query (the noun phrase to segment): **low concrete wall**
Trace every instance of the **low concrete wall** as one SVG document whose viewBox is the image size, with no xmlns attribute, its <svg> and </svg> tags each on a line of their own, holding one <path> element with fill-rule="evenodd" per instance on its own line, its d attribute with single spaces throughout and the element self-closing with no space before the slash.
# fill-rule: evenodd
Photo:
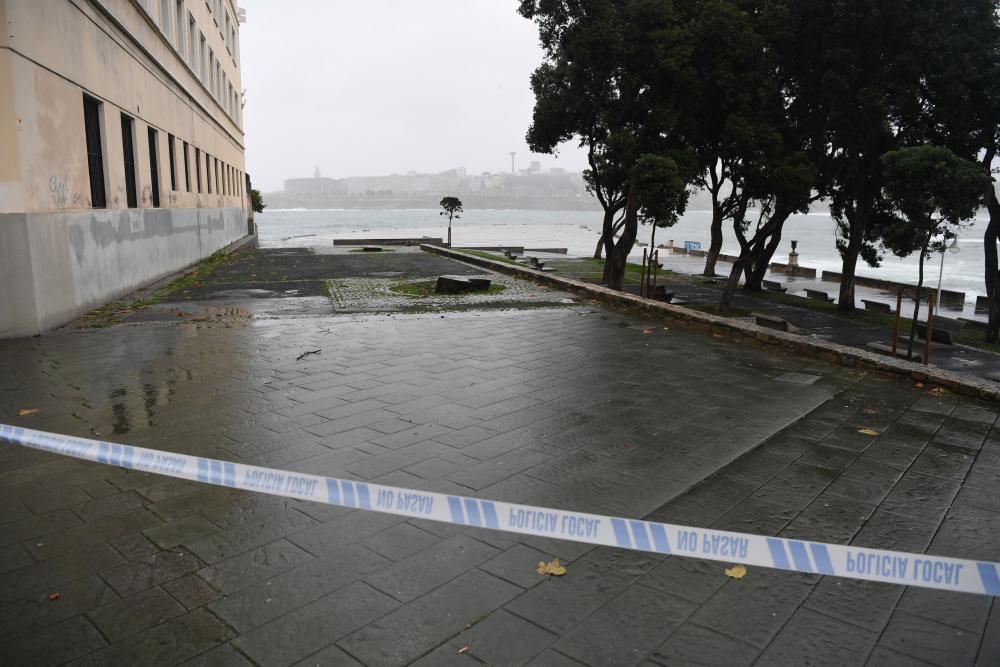
<svg viewBox="0 0 1000 667">
<path fill-rule="evenodd" d="M 961 374 L 931 366 L 894 358 L 861 349 L 765 328 L 746 322 L 722 317 L 667 303 L 654 301 L 581 281 L 531 269 L 526 266 L 510 264 L 469 255 L 445 248 L 425 245 L 421 249 L 495 271 L 530 280 L 562 290 L 574 292 L 616 308 L 641 315 L 666 318 L 676 323 L 721 335 L 726 335 L 739 342 L 750 342 L 800 355 L 806 355 L 843 366 L 886 373 L 925 383 L 931 383 L 959 393 L 1000 402 L 1000 383 Z"/>
<path fill-rule="evenodd" d="M 247 235 L 246 213 L 241 209 L 175 209 L 119 209 L 0 214 L 0 285 L 4 291 L 0 303 L 0 338 L 31 336 L 53 329 L 97 307 L 193 264 Z"/>
<path fill-rule="evenodd" d="M 445 245 L 442 238 L 415 237 L 413 238 L 376 238 L 354 239 L 333 239 L 333 245 L 337 246 L 396 245 L 399 246 L 414 246 L 426 244 Z"/>
</svg>

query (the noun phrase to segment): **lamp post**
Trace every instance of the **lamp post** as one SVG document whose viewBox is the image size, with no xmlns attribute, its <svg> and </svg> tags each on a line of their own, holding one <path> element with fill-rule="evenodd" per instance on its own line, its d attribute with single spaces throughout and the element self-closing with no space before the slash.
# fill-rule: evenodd
<svg viewBox="0 0 1000 667">
<path fill-rule="evenodd" d="M 943 275 L 943 266 L 945 254 L 945 249 L 942 247 L 941 254 L 941 259 L 939 273 L 939 277 L 936 295 L 935 311 L 940 311 L 941 295 L 941 287 Z M 957 235 L 946 249 L 953 254 L 957 254 L 961 251 L 958 245 Z"/>
</svg>

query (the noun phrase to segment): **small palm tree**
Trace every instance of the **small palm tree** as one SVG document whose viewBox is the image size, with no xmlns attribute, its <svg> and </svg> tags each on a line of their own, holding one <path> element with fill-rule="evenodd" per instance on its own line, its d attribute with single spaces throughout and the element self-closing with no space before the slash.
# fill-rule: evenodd
<svg viewBox="0 0 1000 667">
<path fill-rule="evenodd" d="M 452 242 L 451 227 L 452 219 L 461 217 L 459 213 L 463 212 L 462 203 L 459 198 L 452 196 L 446 196 L 440 201 L 440 205 L 444 210 L 439 213 L 439 215 L 448 215 L 448 247 L 451 247 Z"/>
</svg>

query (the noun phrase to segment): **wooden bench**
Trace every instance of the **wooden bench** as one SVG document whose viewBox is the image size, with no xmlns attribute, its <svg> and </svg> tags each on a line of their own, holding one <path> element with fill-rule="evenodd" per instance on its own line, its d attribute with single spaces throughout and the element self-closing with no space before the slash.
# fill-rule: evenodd
<svg viewBox="0 0 1000 667">
<path fill-rule="evenodd" d="M 865 311 L 869 311 L 892 314 L 893 310 L 890 304 L 882 302 L 866 299 L 861 299 L 862 302 L 865 306 Z"/>
<path fill-rule="evenodd" d="M 788 289 L 779 282 L 771 280 L 762 280 L 762 286 L 769 291 L 774 291 L 784 293 Z"/>
<path fill-rule="evenodd" d="M 834 298 L 829 296 L 827 292 L 819 290 L 811 289 L 806 288 L 804 291 L 807 297 L 811 299 L 819 300 L 827 302 L 833 302 Z"/>
<path fill-rule="evenodd" d="M 754 317 L 757 325 L 767 328 L 792 333 L 796 333 L 799 329 L 781 317 L 759 313 L 751 313 L 751 316 Z"/>
<path fill-rule="evenodd" d="M 931 337 L 931 341 L 949 345 L 954 345 L 958 337 L 965 325 L 965 323 L 955 319 L 935 316 L 933 320 Z M 926 322 L 916 322 L 916 328 L 917 334 L 926 340 L 927 332 L 927 326 Z"/>
</svg>

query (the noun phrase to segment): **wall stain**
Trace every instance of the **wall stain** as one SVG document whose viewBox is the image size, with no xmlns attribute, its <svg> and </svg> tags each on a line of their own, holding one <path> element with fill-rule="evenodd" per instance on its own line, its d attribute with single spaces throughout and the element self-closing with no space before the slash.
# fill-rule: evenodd
<svg viewBox="0 0 1000 667">
<path fill-rule="evenodd" d="M 61 177 L 54 175 L 49 178 L 49 189 L 53 205 L 58 208 L 65 208 L 68 200 L 68 179 L 65 174 Z"/>
</svg>

